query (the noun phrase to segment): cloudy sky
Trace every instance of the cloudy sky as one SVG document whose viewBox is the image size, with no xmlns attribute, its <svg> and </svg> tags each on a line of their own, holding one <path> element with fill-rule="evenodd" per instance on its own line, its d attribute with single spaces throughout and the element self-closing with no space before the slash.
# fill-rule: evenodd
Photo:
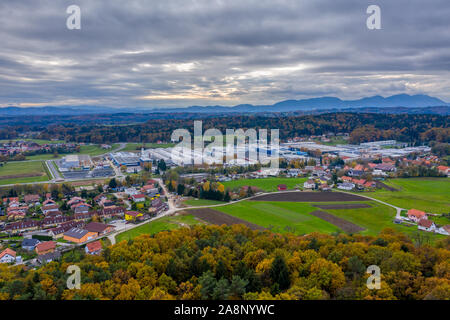
<svg viewBox="0 0 450 320">
<path fill-rule="evenodd" d="M 335 96 L 345 99 L 356 99 L 364 96 L 425 93 L 450 102 L 450 0 L 222 0 L 116 0 L 0 0 L 0 106 L 95 105 L 126 107 L 146 106 L 150 107 L 202 105 L 270 104 L 284 99 L 298 99 L 321 96 Z M 373 3 L 381 7 L 382 30 L 370 30 L 366 27 L 367 7 Z M 81 30 L 67 30 L 67 7 L 73 3 L 81 8 Z"/>
</svg>

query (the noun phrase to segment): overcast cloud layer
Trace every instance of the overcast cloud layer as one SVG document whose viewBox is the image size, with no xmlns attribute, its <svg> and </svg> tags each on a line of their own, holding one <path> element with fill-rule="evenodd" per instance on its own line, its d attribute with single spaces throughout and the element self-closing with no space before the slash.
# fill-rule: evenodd
<svg viewBox="0 0 450 320">
<path fill-rule="evenodd" d="M 76 0 L 66 1 L 44 0 L 1 0 L 0 5 L 0 105 L 66 105 L 145 106 L 234 105 L 242 103 L 269 104 L 282 100 L 334 95 L 347 100 L 379 94 L 385 96 L 404 92 L 409 94 L 426 93 L 450 102 L 450 0 L 292 0 L 222 0 L 160 0 Z M 380 5 L 382 12 L 382 30 L 368 30 L 366 26 L 366 9 L 371 4 Z M 67 30 L 66 25 L 66 8 L 72 4 L 80 5 L 82 13 L 81 30 Z"/>
</svg>

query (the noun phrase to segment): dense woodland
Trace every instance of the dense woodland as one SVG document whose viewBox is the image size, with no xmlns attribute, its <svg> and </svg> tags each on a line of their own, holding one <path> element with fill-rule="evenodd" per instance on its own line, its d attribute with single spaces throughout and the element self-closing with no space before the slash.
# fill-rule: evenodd
<svg viewBox="0 0 450 320">
<path fill-rule="evenodd" d="M 104 250 L 101 256 L 85 256 L 81 249 L 65 254 L 61 262 L 52 262 L 36 270 L 26 270 L 21 266 L 10 267 L 4 264 L 0 264 L 0 299 L 232 299 L 439 299 L 450 299 L 450 243 L 448 237 L 432 246 L 413 242 L 403 234 L 386 229 L 376 237 L 344 234 L 333 235 L 313 234 L 302 236 L 272 234 L 268 231 L 253 231 L 241 225 L 232 227 L 200 226 L 159 233 L 154 236 L 144 235 L 129 241 L 123 241 Z M 67 269 L 73 263 L 81 268 L 81 290 L 70 290 L 66 288 Z M 381 290 L 369 290 L 366 285 L 368 275 L 366 271 L 369 264 L 381 267 Z"/>
<path fill-rule="evenodd" d="M 382 139 L 393 139 L 414 144 L 432 141 L 443 143 L 450 143 L 449 124 L 450 116 L 404 114 L 394 115 L 390 114 L 358 113 L 329 113 L 318 115 L 288 116 L 273 116 L 269 117 L 257 115 L 243 116 L 207 117 L 203 119 L 203 129 L 216 128 L 225 134 L 226 129 L 252 128 L 257 129 L 280 129 L 280 138 L 285 139 L 298 136 L 319 135 L 330 133 L 350 133 L 350 143 L 357 143 Z M 152 119 L 145 123 L 129 125 L 97 125 L 78 123 L 53 124 L 42 128 L 39 138 L 45 139 L 56 138 L 72 142 L 101 143 L 130 142 L 143 142 L 170 141 L 171 135 L 175 129 L 184 128 L 192 132 L 194 119 Z M 0 129 L 0 139 L 9 139 L 26 129 L 22 126 L 11 126 Z"/>
</svg>

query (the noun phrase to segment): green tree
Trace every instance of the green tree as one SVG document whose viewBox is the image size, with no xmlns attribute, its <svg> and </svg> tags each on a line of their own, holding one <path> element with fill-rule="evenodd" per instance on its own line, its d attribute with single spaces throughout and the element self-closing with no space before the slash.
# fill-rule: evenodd
<svg viewBox="0 0 450 320">
<path fill-rule="evenodd" d="M 289 288 L 290 284 L 290 280 L 289 271 L 285 261 L 283 257 L 279 256 L 277 256 L 272 263 L 272 265 L 270 271 L 270 276 L 273 282 L 277 284 L 278 284 L 280 290 L 285 290 Z"/>
</svg>

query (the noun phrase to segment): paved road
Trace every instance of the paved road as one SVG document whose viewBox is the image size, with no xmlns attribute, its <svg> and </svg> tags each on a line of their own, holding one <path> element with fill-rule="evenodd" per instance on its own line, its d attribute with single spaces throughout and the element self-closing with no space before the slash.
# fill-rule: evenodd
<svg viewBox="0 0 450 320">
<path fill-rule="evenodd" d="M 54 160 L 46 160 L 46 164 L 52 176 L 52 181 L 60 180 L 63 179 L 60 174 L 56 168 L 56 166 L 54 162 Z"/>
</svg>

